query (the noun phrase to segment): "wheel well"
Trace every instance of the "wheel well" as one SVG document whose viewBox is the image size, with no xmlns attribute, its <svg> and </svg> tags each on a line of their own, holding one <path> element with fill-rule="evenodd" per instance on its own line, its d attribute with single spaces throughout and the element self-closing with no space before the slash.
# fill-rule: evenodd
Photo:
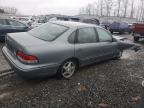
<svg viewBox="0 0 144 108">
<path fill-rule="evenodd" d="M 78 68 L 79 68 L 80 63 L 78 58 L 72 57 L 73 58 L 69 58 L 64 61 L 70 60 L 74 60 L 77 64 Z"/>
<path fill-rule="evenodd" d="M 75 61 L 77 64 L 79 68 L 79 59 L 74 57 L 73 58 L 69 58 Z"/>
</svg>

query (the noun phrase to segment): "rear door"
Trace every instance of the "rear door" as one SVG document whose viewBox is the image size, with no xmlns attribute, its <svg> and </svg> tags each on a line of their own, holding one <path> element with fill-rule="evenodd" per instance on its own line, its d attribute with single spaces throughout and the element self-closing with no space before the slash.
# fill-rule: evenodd
<svg viewBox="0 0 144 108">
<path fill-rule="evenodd" d="M 95 29 L 93 28 L 80 28 L 79 30 L 78 28 L 77 35 L 75 46 L 75 55 L 78 59 L 79 58 L 81 65 L 86 65 L 92 63 L 96 61 L 96 58 L 100 56 L 100 50 L 98 40 Z"/>
<path fill-rule="evenodd" d="M 97 28 L 99 27 L 96 28 L 99 39 L 99 45 L 100 49 L 101 59 L 104 59 L 113 58 L 117 52 L 117 44 L 118 43 L 114 42 L 113 41 L 111 34 L 105 30 L 101 28 Z"/>
<path fill-rule="evenodd" d="M 28 27 L 24 24 L 20 22 L 14 20 L 8 19 L 8 22 L 11 26 L 13 34 L 15 32 L 23 32 L 27 31 Z"/>
</svg>

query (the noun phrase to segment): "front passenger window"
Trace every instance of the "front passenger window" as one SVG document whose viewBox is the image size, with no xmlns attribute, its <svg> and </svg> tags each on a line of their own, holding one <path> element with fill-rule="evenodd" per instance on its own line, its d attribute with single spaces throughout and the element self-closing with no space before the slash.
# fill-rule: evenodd
<svg viewBox="0 0 144 108">
<path fill-rule="evenodd" d="M 69 36 L 68 41 L 71 43 L 75 43 L 75 41 L 76 31 L 74 32 Z"/>
<path fill-rule="evenodd" d="M 99 41 L 102 42 L 112 42 L 112 38 L 110 34 L 110 33 L 107 32 L 107 31 L 100 28 L 96 28 L 97 30 L 97 32 L 99 36 Z"/>
</svg>

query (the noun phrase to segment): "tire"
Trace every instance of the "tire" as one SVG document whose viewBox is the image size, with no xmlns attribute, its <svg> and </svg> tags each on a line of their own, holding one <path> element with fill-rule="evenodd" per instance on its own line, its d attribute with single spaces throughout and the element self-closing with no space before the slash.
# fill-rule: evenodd
<svg viewBox="0 0 144 108">
<path fill-rule="evenodd" d="M 139 37 L 134 37 L 134 41 L 137 42 L 139 41 Z"/>
<path fill-rule="evenodd" d="M 123 51 L 121 50 L 119 50 L 118 55 L 113 59 L 116 60 L 117 60 L 121 58 L 123 53 Z"/>
<path fill-rule="evenodd" d="M 78 64 L 75 60 L 71 59 L 69 60 L 67 60 L 63 63 L 62 64 L 59 68 L 57 74 L 56 73 L 57 79 L 70 79 L 74 74 L 78 68 Z"/>
</svg>

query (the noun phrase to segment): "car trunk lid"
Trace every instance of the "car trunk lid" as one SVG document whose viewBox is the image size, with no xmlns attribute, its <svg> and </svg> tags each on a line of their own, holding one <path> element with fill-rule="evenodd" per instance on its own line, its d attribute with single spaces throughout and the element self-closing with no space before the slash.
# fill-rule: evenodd
<svg viewBox="0 0 144 108">
<path fill-rule="evenodd" d="M 13 33 L 7 34 L 5 41 L 6 45 L 6 46 L 12 54 L 14 54 L 18 51 L 21 51 L 26 52 L 26 48 L 33 46 L 38 46 L 42 44 L 46 44 L 47 42 L 44 41 L 34 37 L 30 35 L 26 32 L 22 32 L 24 33 Z"/>
</svg>

